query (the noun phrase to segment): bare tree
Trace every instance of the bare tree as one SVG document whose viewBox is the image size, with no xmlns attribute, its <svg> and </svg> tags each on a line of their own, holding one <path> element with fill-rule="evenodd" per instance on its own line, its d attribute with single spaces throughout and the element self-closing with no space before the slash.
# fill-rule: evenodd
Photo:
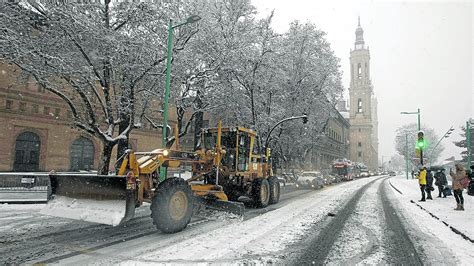
<svg viewBox="0 0 474 266">
<path fill-rule="evenodd" d="M 160 96 L 162 86 L 155 83 L 156 77 L 150 78 L 149 73 L 164 71 L 166 35 L 166 26 L 170 15 L 179 18 L 185 15 L 177 5 L 158 6 L 145 3 L 112 3 L 107 0 L 102 3 L 82 5 L 78 4 L 58 4 L 54 2 L 23 1 L 18 3 L 1 5 L 0 16 L 2 24 L 0 59 L 14 65 L 34 77 L 38 84 L 67 103 L 72 114 L 72 124 L 79 129 L 88 132 L 102 141 L 103 149 L 99 172 L 104 173 L 108 172 L 112 150 L 119 143 L 118 157 L 128 148 L 128 136 L 133 129 L 140 126 L 140 119 L 145 113 L 149 103 L 150 96 Z M 183 47 L 194 31 L 179 31 L 175 39 L 176 47 Z"/>
<path fill-rule="evenodd" d="M 411 162 L 413 158 L 417 158 L 416 151 L 417 131 L 417 124 L 413 123 L 402 126 L 398 128 L 395 140 L 395 147 L 398 153 L 406 158 L 406 134 L 408 138 L 408 158 Z M 432 128 L 427 127 L 422 124 L 421 129 L 424 133 L 424 138 L 427 143 L 427 147 L 423 152 L 425 160 L 429 160 L 430 163 L 435 163 L 438 159 L 444 149 L 443 145 L 441 143 L 434 151 L 433 149 L 439 139 L 439 137 Z"/>
</svg>

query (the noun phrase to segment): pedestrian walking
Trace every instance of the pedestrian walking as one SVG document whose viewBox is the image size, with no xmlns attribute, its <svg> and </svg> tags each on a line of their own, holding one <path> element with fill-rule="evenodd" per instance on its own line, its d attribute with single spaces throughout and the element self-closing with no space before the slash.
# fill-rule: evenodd
<svg viewBox="0 0 474 266">
<path fill-rule="evenodd" d="M 456 172 L 454 173 L 451 168 L 450 171 L 450 175 L 452 179 L 452 186 L 455 198 L 457 203 L 457 207 L 453 210 L 464 210 L 464 201 L 463 197 L 462 192 L 464 188 L 462 184 L 462 180 L 466 178 L 466 172 L 464 168 L 461 164 L 455 164 L 455 168 Z"/>
<path fill-rule="evenodd" d="M 414 173 L 414 169 L 413 171 L 412 169 L 411 174 L 412 179 L 414 179 L 415 174 Z"/>
<path fill-rule="evenodd" d="M 444 199 L 445 198 L 446 198 L 445 188 L 447 185 L 447 180 L 446 176 L 444 172 L 444 169 L 441 169 L 437 171 L 434 176 L 435 180 L 435 184 L 438 188 L 439 193 L 438 197 L 439 199 L 442 195 Z"/>
<path fill-rule="evenodd" d="M 432 173 L 430 169 L 429 169 L 427 170 L 426 171 L 426 188 L 425 188 L 427 195 L 427 199 L 433 200 L 432 196 L 431 195 L 431 191 L 434 191 L 433 182 L 433 177 Z"/>
<path fill-rule="evenodd" d="M 423 202 L 426 201 L 425 196 L 425 191 L 427 182 L 426 177 L 427 172 L 426 171 L 426 167 L 422 167 L 419 172 L 417 176 L 417 177 L 419 181 L 420 188 L 422 196 L 421 200 L 419 200 Z"/>
</svg>

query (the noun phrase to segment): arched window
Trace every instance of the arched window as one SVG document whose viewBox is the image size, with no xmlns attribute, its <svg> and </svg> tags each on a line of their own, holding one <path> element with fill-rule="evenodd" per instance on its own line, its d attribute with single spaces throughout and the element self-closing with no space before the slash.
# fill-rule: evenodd
<svg viewBox="0 0 474 266">
<path fill-rule="evenodd" d="M 70 157 L 71 157 L 71 171 L 85 170 L 89 170 L 93 169 L 94 157 L 94 146 L 91 140 L 81 137 L 74 141 L 71 147 Z"/>
<path fill-rule="evenodd" d="M 30 132 L 24 132 L 17 137 L 15 145 L 15 156 L 13 168 L 13 171 L 38 171 L 39 169 L 40 141 L 39 136 L 34 133 Z"/>
<path fill-rule="evenodd" d="M 358 65 L 358 79 L 361 79 L 362 77 L 362 68 L 360 62 Z"/>
</svg>

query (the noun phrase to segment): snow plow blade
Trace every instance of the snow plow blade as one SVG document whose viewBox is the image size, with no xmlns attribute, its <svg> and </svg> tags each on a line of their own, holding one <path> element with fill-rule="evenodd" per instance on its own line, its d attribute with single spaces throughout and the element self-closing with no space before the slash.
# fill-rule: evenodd
<svg viewBox="0 0 474 266">
<path fill-rule="evenodd" d="M 196 197 L 194 203 L 199 206 L 195 209 L 201 210 L 204 209 L 208 209 L 217 211 L 221 211 L 237 216 L 237 217 L 242 219 L 244 216 L 245 211 L 245 207 L 243 203 L 239 202 L 228 201 L 213 199 L 208 199 L 200 197 Z"/>
<path fill-rule="evenodd" d="M 42 214 L 59 217 L 110 225 L 116 226 L 129 220 L 134 217 L 135 203 L 135 186 L 127 186 L 127 176 L 121 176 L 96 175 L 84 174 L 53 174 L 48 177 L 50 177 L 52 192 L 52 197 L 48 203 L 41 211 Z"/>
</svg>

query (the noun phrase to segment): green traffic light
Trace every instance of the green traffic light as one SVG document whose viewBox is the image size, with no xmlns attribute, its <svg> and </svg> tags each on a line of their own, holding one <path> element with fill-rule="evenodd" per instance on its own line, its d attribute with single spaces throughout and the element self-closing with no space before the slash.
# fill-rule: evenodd
<svg viewBox="0 0 474 266">
<path fill-rule="evenodd" d="M 421 149 L 425 148 L 426 144 L 425 140 L 423 138 L 422 140 L 418 140 L 417 143 L 417 147 Z"/>
</svg>

